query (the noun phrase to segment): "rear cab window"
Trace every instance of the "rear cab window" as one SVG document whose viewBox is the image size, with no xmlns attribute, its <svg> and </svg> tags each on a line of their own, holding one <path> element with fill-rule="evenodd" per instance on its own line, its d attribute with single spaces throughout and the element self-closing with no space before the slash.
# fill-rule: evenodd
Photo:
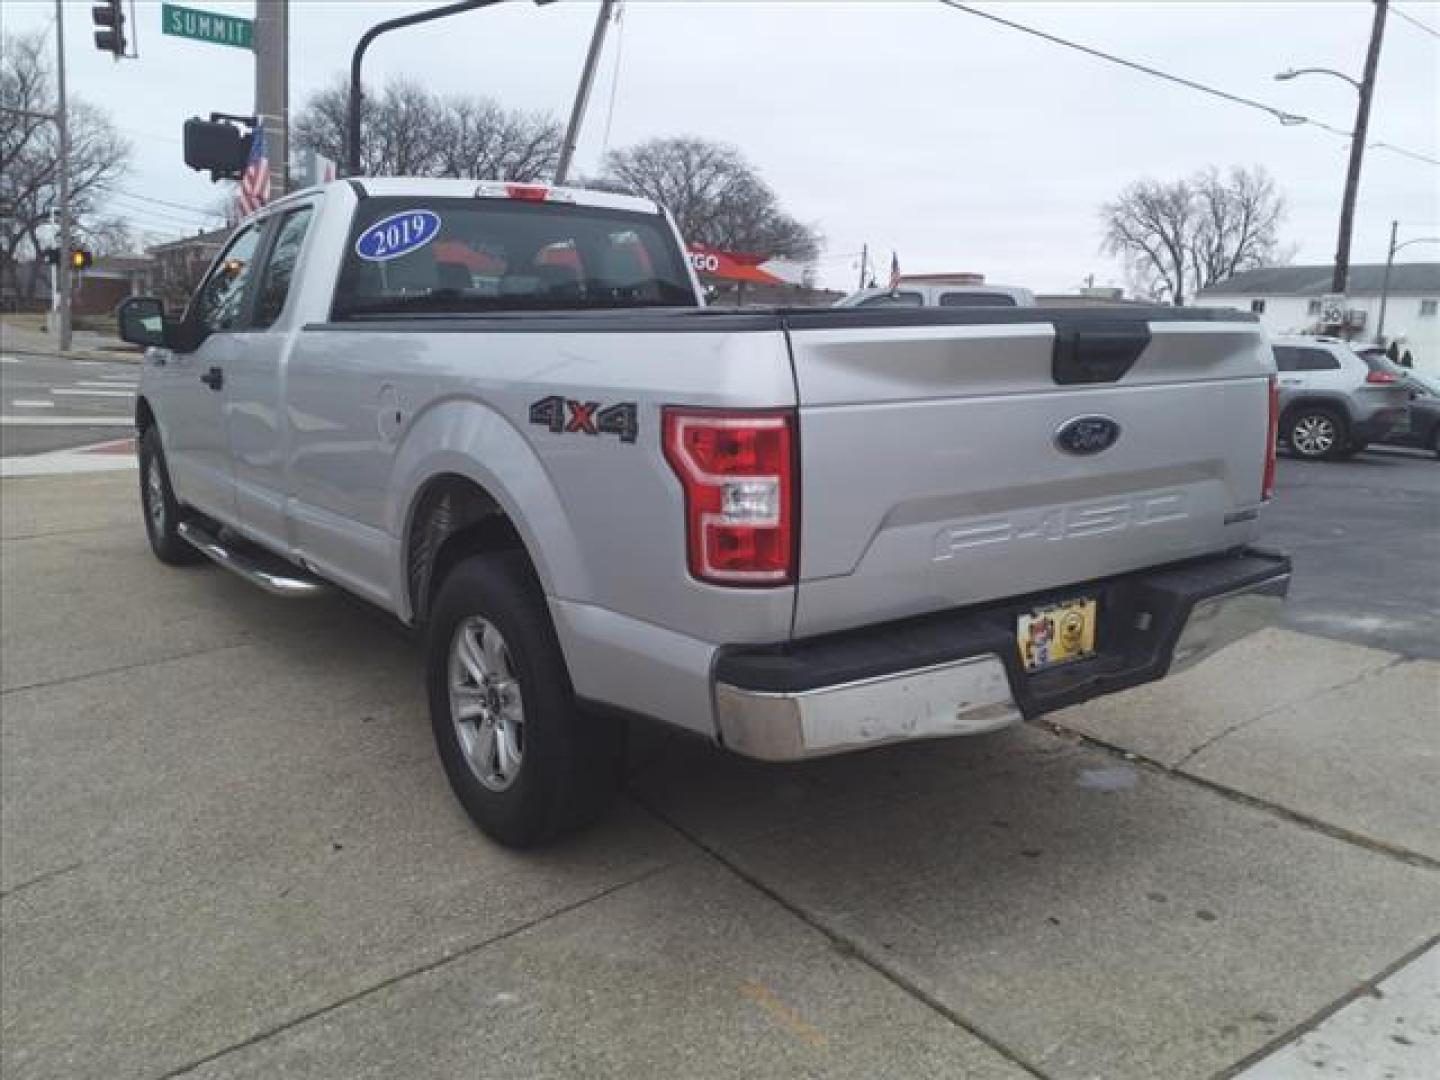
<svg viewBox="0 0 1440 1080">
<path fill-rule="evenodd" d="M 261 276 L 253 323 L 254 328 L 261 329 L 271 326 L 281 314 L 289 294 L 298 257 L 313 214 L 313 207 L 307 205 L 288 212 L 283 217 L 277 227 L 276 236 Z"/>
<path fill-rule="evenodd" d="M 361 201 L 351 228 L 331 313 L 335 321 L 413 314 L 477 314 L 518 311 L 565 311 L 697 305 L 686 263 L 666 219 L 660 214 L 544 202 L 475 198 L 375 197 Z"/>
</svg>

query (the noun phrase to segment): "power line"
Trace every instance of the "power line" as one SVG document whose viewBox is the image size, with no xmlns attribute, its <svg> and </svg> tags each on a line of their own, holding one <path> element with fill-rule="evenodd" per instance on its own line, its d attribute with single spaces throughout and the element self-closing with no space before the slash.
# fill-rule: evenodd
<svg viewBox="0 0 1440 1080">
<path fill-rule="evenodd" d="M 1440 39 L 1440 32 L 1420 20 L 1409 15 L 1397 7 L 1392 5 L 1390 8 L 1390 12 L 1397 17 L 1411 24 L 1426 33 L 1435 38 Z"/>
<path fill-rule="evenodd" d="M 623 52 L 625 24 L 622 20 L 624 9 L 623 0 L 616 5 L 613 21 L 616 25 L 616 48 L 605 127 L 602 141 L 601 154 L 602 161 L 608 151 L 618 92 Z"/>
<path fill-rule="evenodd" d="M 1440 167 L 1440 160 L 1426 155 L 1384 142 L 1376 142 L 1368 145 L 1367 149 L 1385 149 L 1419 161 Z"/>
<path fill-rule="evenodd" d="M 1312 124 L 1349 137 L 1349 133 L 1304 116 L 1293 114 L 1274 106 L 1212 87 L 1186 78 L 1021 24 L 953 0 L 939 0 L 943 4 L 956 10 L 988 20 L 1070 49 L 1198 91 L 1223 100 L 1267 113 L 1287 125 Z"/>
<path fill-rule="evenodd" d="M 1306 116 L 1291 113 L 1266 103 L 1238 95 L 1052 34 L 1002 17 L 954 0 L 938 0 L 948 7 L 967 14 L 973 15 L 1061 46 L 1242 106 L 1267 113 L 1287 126 L 1312 126 L 1349 140 L 1352 132 Z M 1440 163 L 1422 154 L 1386 143 L 1382 147 L 1412 158 L 1432 164 Z"/>
<path fill-rule="evenodd" d="M 101 185 L 102 189 L 123 197 L 187 212 L 209 218 L 220 218 L 225 216 L 221 213 L 188 204 L 178 203 L 156 198 L 113 185 Z"/>
</svg>

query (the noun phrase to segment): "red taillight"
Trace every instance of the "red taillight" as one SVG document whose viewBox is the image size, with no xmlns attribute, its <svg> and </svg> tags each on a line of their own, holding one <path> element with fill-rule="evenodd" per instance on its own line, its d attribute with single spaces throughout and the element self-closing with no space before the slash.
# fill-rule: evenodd
<svg viewBox="0 0 1440 1080">
<path fill-rule="evenodd" d="M 1372 384 L 1394 384 L 1400 381 L 1398 377 L 1392 373 L 1381 370 L 1372 370 L 1367 373 L 1366 382 Z"/>
<path fill-rule="evenodd" d="M 795 576 L 795 420 L 793 411 L 718 411 L 665 408 L 662 443 L 665 457 L 680 479 L 685 495 L 689 571 L 698 580 L 727 585 L 777 585 L 792 582 Z"/>
<path fill-rule="evenodd" d="M 1268 422 L 1262 490 L 1262 500 L 1269 501 L 1274 497 L 1275 489 L 1279 419 L 1279 390 L 1277 377 L 1273 375 L 1269 377 L 1268 394 Z"/>
<path fill-rule="evenodd" d="M 549 191 L 548 186 L 536 184 L 506 183 L 505 188 L 506 193 L 509 198 L 526 201 L 545 201 Z"/>
</svg>

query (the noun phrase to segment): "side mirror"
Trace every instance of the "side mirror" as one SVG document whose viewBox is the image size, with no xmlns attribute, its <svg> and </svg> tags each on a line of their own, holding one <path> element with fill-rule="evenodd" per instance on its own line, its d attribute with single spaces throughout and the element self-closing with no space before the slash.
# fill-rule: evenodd
<svg viewBox="0 0 1440 1080">
<path fill-rule="evenodd" d="M 135 345 L 163 347 L 168 345 L 163 301 L 156 297 L 135 296 L 128 298 L 121 303 L 117 311 L 119 337 L 124 341 Z"/>
</svg>

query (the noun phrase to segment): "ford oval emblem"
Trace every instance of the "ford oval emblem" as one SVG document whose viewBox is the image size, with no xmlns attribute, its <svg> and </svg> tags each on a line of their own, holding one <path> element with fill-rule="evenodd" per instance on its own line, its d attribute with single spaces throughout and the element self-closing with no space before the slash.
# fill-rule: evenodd
<svg viewBox="0 0 1440 1080">
<path fill-rule="evenodd" d="M 1053 440 L 1057 448 L 1069 454 L 1080 456 L 1092 455 L 1103 451 L 1115 444 L 1122 432 L 1118 422 L 1105 416 L 1089 415 L 1074 418 L 1066 422 L 1057 429 Z"/>
</svg>

